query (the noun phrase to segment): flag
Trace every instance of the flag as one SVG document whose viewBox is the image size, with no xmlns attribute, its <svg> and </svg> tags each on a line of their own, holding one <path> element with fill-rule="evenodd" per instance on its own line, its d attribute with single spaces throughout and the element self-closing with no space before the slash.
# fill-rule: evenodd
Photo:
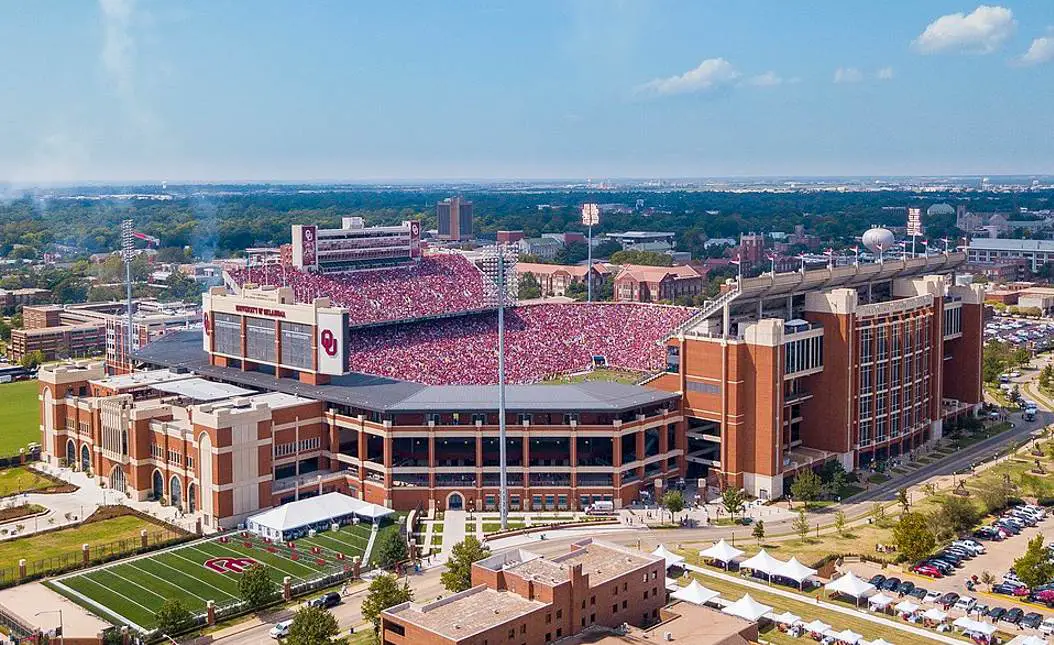
<svg viewBox="0 0 1054 645">
<path fill-rule="evenodd" d="M 849 248 L 849 250 L 855 253 L 858 253 L 860 249 L 859 250 L 859 246 L 853 246 Z"/>
</svg>

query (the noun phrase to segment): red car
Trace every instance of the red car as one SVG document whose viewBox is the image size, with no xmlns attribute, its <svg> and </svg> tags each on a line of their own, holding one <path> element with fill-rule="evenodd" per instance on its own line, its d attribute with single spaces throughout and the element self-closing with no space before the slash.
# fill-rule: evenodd
<svg viewBox="0 0 1054 645">
<path fill-rule="evenodd" d="M 912 567 L 912 571 L 921 575 L 937 578 L 944 577 L 940 570 L 933 566 L 925 563 L 921 563 Z"/>
</svg>

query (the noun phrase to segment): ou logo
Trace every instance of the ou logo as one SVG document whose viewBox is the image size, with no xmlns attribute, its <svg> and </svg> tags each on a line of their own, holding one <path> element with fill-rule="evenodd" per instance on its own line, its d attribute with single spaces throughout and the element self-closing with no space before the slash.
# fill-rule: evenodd
<svg viewBox="0 0 1054 645">
<path fill-rule="evenodd" d="M 321 345 L 328 356 L 336 356 L 338 348 L 338 343 L 334 333 L 331 330 L 327 329 L 321 332 Z"/>
<path fill-rule="evenodd" d="M 220 557 L 210 559 L 204 562 L 204 566 L 208 569 L 220 574 L 229 573 L 241 574 L 248 568 L 259 563 L 255 560 L 247 557 Z"/>
<path fill-rule="evenodd" d="M 210 330 L 210 317 L 208 312 L 203 313 L 203 326 L 205 335 L 210 335 L 211 331 Z"/>
</svg>

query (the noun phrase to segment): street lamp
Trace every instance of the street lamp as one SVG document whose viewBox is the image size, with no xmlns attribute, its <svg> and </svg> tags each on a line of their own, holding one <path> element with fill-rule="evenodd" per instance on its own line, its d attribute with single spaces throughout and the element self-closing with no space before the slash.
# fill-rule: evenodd
<svg viewBox="0 0 1054 645">
<path fill-rule="evenodd" d="M 62 612 L 61 608 L 56 610 L 47 610 L 36 612 L 33 617 L 39 616 L 43 614 L 48 614 L 57 613 L 59 617 L 59 639 L 60 645 L 64 645 L 64 632 L 63 625 Z"/>
<path fill-rule="evenodd" d="M 599 222 L 599 206 L 595 203 L 586 203 L 581 207 L 582 223 L 586 226 L 588 231 L 587 268 L 586 279 L 587 277 L 587 302 L 592 302 L 592 227 Z"/>
</svg>

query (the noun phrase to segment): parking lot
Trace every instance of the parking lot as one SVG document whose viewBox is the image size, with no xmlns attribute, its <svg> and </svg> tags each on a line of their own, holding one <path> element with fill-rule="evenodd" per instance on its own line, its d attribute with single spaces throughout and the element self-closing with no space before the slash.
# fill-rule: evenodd
<svg viewBox="0 0 1054 645">
<path fill-rule="evenodd" d="M 1049 321 L 997 316 L 986 323 L 984 330 L 984 341 L 997 340 L 1016 346 L 1025 346 L 1038 352 L 1054 346 L 1054 322 Z"/>
<path fill-rule="evenodd" d="M 1026 597 L 1020 598 L 989 592 L 984 585 L 976 585 L 974 591 L 967 590 L 966 583 L 974 576 L 980 578 L 983 572 L 988 571 L 999 581 L 1009 572 L 1015 559 L 1024 553 L 1028 540 L 1054 527 L 1054 516 L 1049 515 L 1035 526 L 1023 529 L 1019 534 L 1000 541 L 978 540 L 984 547 L 986 552 L 966 561 L 950 575 L 935 579 L 908 571 L 908 567 L 888 567 L 884 569 L 879 565 L 868 563 L 853 564 L 849 566 L 857 575 L 868 580 L 877 574 L 912 582 L 918 587 L 944 594 L 952 591 L 963 597 L 970 597 L 989 608 L 998 606 L 1009 610 L 1015 607 L 1022 609 L 1024 613 L 1037 612 L 1045 618 L 1054 616 L 1054 610 L 1043 604 L 1028 602 Z M 1004 622 L 998 622 L 999 628 L 1004 631 L 1030 633 L 1039 632 Z M 963 611 L 950 610 L 952 618 L 964 615 Z M 933 604 L 912 599 L 925 608 Z M 992 620 L 981 616 L 981 620 Z M 973 613 L 972 618 L 979 618 Z"/>
</svg>

